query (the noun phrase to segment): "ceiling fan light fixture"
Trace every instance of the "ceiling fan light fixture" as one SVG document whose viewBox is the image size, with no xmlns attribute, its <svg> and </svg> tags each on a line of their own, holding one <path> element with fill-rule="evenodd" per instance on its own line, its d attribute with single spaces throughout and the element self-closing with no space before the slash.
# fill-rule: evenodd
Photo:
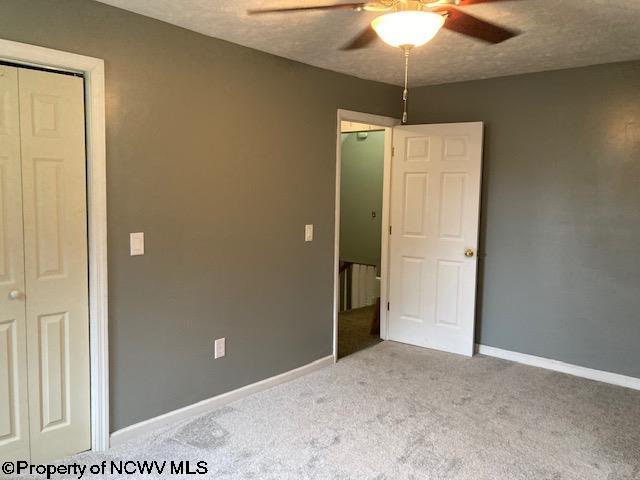
<svg viewBox="0 0 640 480">
<path fill-rule="evenodd" d="M 385 14 L 377 17 L 371 22 L 371 26 L 382 40 L 386 43 L 394 47 L 408 48 L 417 47 L 425 44 L 433 38 L 444 24 L 445 18 L 438 13 L 422 11 L 411 11 L 407 10 Z"/>
</svg>

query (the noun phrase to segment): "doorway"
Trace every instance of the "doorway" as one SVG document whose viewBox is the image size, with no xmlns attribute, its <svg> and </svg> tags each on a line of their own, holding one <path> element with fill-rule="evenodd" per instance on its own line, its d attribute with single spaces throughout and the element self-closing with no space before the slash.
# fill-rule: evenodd
<svg viewBox="0 0 640 480">
<path fill-rule="evenodd" d="M 385 338 L 386 319 L 386 280 L 388 209 L 388 197 L 391 149 L 391 128 L 400 121 L 393 118 L 348 111 L 338 110 L 336 184 L 336 230 L 334 310 L 334 353 L 336 360 L 378 343 Z"/>
<path fill-rule="evenodd" d="M 338 359 L 380 342 L 380 286 L 382 197 L 384 165 L 384 127 L 356 122 L 341 121 L 341 180 L 339 273 L 340 281 L 340 296 L 338 318 Z"/>
<path fill-rule="evenodd" d="M 469 356 L 473 355 L 478 252 L 478 236 L 483 133 L 483 122 L 400 126 L 397 119 L 348 111 L 338 110 L 337 144 L 334 278 L 334 358 L 339 357 L 339 311 L 350 300 L 345 291 L 351 283 L 340 276 L 348 260 L 341 257 L 342 121 L 355 122 L 385 128 L 379 279 L 379 307 L 373 307 L 380 320 L 380 338 Z"/>
</svg>

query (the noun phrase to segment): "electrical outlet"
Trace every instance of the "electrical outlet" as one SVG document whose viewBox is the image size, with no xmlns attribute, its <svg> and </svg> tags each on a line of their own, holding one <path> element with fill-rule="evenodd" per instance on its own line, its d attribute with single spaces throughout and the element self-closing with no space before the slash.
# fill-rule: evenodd
<svg viewBox="0 0 640 480">
<path fill-rule="evenodd" d="M 219 338 L 221 339 L 216 339 L 214 345 L 214 357 L 215 359 L 226 356 L 225 355 L 225 351 L 226 347 L 225 343 L 225 338 Z"/>
<path fill-rule="evenodd" d="M 309 224 L 305 225 L 305 242 L 309 242 L 313 241 L 313 224 Z"/>
</svg>

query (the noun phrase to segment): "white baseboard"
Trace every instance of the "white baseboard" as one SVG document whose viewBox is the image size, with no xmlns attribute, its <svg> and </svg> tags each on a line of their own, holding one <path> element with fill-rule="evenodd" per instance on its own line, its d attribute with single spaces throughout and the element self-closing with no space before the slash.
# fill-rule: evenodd
<svg viewBox="0 0 640 480">
<path fill-rule="evenodd" d="M 480 354 L 512 361 L 519 363 L 564 373 L 593 380 L 638 390 L 640 390 L 640 378 L 631 377 L 615 373 L 592 369 L 555 360 L 522 353 L 510 351 L 484 345 L 477 345 L 477 350 Z"/>
<path fill-rule="evenodd" d="M 112 433 L 110 439 L 110 443 L 112 447 L 119 445 L 131 439 L 170 424 L 206 413 L 214 409 L 242 398 L 292 380 L 333 364 L 335 360 L 333 355 L 329 355 L 303 366 L 231 391 L 161 415 L 129 426 Z"/>
</svg>

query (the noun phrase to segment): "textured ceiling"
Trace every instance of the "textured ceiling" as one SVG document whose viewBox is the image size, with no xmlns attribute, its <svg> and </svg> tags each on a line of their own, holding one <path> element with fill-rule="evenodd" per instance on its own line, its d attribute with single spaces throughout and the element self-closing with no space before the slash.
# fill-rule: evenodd
<svg viewBox="0 0 640 480">
<path fill-rule="evenodd" d="M 445 30 L 441 31 L 433 41 L 413 52 L 410 67 L 410 82 L 412 86 L 443 83 L 636 59 L 640 59 L 640 0 L 514 0 L 488 4 L 465 6 L 464 11 L 502 25 L 521 30 L 524 34 L 498 45 L 487 45 Z M 342 53 L 337 49 L 374 18 L 376 14 L 348 10 L 247 16 L 245 11 L 249 8 L 335 3 L 340 0 L 99 0 L 105 3 L 151 17 L 208 35 L 305 63 L 363 78 L 395 84 L 402 84 L 403 59 L 400 52 L 378 41 L 372 48 Z"/>
</svg>

